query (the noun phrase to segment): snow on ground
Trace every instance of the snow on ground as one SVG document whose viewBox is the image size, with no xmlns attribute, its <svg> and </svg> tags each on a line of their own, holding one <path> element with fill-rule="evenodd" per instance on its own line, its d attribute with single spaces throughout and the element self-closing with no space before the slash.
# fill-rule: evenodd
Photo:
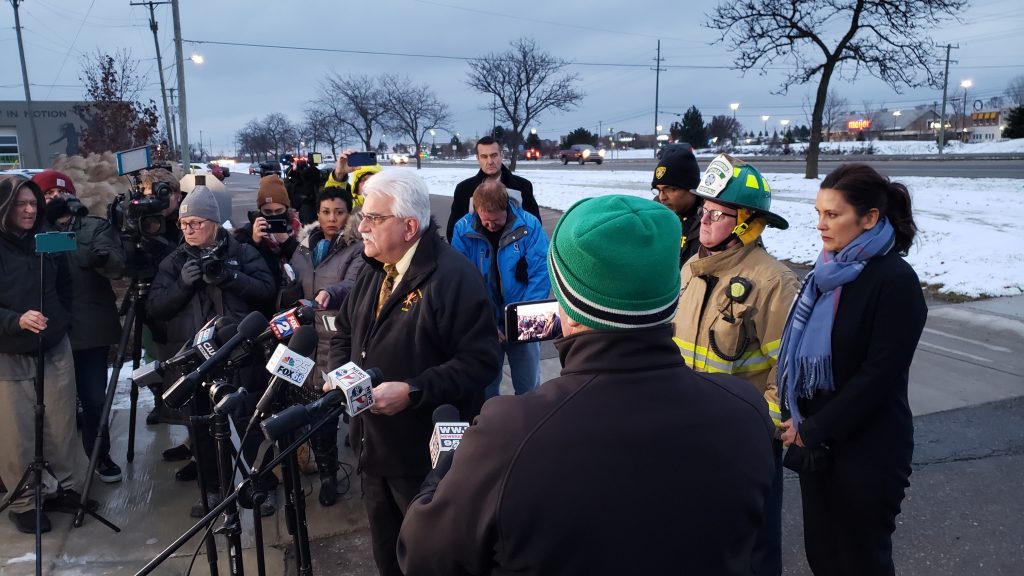
<svg viewBox="0 0 1024 576">
<path fill-rule="evenodd" d="M 1024 238 L 1018 229 L 1024 220 L 1024 179 L 988 179 L 905 177 L 897 180 L 907 185 L 912 195 L 915 217 L 920 232 L 908 258 L 923 282 L 941 286 L 940 292 L 965 294 L 970 297 L 1017 295 L 1024 293 Z M 775 257 L 799 263 L 813 264 L 821 248 L 813 205 L 820 180 L 808 180 L 797 174 L 765 174 L 773 191 L 773 209 L 789 221 L 791 227 L 785 231 L 769 229 L 764 234 L 765 245 Z M 532 181 L 539 205 L 558 210 L 565 210 L 580 198 L 611 194 L 627 194 L 650 199 L 651 172 L 645 171 L 576 170 L 531 170 L 521 163 L 516 173 Z M 431 193 L 450 196 L 456 184 L 472 174 L 465 168 L 431 168 L 418 172 L 430 185 Z"/>
<path fill-rule="evenodd" d="M 903 141 L 878 140 L 874 141 L 825 142 L 821 144 L 821 153 L 826 154 L 836 154 L 855 155 L 862 154 L 885 155 L 934 155 L 938 152 L 936 143 L 929 141 Z M 955 141 L 946 144 L 945 154 L 973 154 L 1024 153 L 1024 138 L 996 142 L 974 143 L 966 143 Z M 653 150 L 647 149 L 639 150 L 619 150 L 607 152 L 609 158 L 626 159 L 653 159 Z M 733 153 L 747 155 L 767 154 L 767 145 L 738 145 Z M 797 143 L 790 146 L 792 153 L 797 154 L 804 152 L 809 144 Z M 710 149 L 698 149 L 695 155 L 703 157 L 713 157 L 718 153 Z"/>
</svg>

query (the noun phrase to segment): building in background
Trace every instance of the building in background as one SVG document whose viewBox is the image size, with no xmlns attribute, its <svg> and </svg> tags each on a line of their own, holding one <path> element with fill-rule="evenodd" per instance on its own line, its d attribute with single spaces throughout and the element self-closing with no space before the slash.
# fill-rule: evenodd
<svg viewBox="0 0 1024 576">
<path fill-rule="evenodd" d="M 0 170 L 16 168 L 49 168 L 56 157 L 61 154 L 73 155 L 79 154 L 79 137 L 84 122 L 74 111 L 74 107 L 86 103 L 75 101 L 33 101 L 32 107 L 39 139 L 38 149 L 40 157 L 36 157 L 35 146 L 27 103 L 23 101 L 0 101 Z"/>
</svg>

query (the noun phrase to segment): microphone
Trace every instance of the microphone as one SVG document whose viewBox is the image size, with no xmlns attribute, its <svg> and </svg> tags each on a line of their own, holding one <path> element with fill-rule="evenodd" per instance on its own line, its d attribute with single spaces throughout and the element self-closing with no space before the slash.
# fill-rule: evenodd
<svg viewBox="0 0 1024 576">
<path fill-rule="evenodd" d="M 239 345 L 247 341 L 251 342 L 259 335 L 261 330 L 266 324 L 266 318 L 257 311 L 253 311 L 240 322 L 237 327 L 237 333 L 232 336 L 210 356 L 203 361 L 195 370 L 182 377 L 164 392 L 163 399 L 170 407 L 177 408 L 185 404 L 197 385 L 212 368 L 226 360 Z"/>
<path fill-rule="evenodd" d="M 301 427 L 312 423 L 332 408 L 342 403 L 344 396 L 340 391 L 331 390 L 318 400 L 305 405 L 293 405 L 263 420 L 260 425 L 266 439 L 274 442 L 284 435 Z"/>
<path fill-rule="evenodd" d="M 256 343 L 261 343 L 269 340 L 273 338 L 280 342 L 285 340 L 291 336 L 299 326 L 312 324 L 315 318 L 315 310 L 311 307 L 302 305 L 283 311 L 276 315 L 270 320 L 269 327 L 260 334 L 256 339 Z"/>
<path fill-rule="evenodd" d="M 324 380 L 329 383 L 334 390 L 339 390 L 343 393 L 346 406 L 346 412 L 350 417 L 358 414 L 373 406 L 373 401 L 372 387 L 383 380 L 383 375 L 379 368 L 370 368 L 365 371 L 353 362 L 349 362 L 323 375 Z"/>
<path fill-rule="evenodd" d="M 225 318 L 219 316 L 206 323 L 188 344 L 186 348 L 170 359 L 163 361 L 154 361 L 141 366 L 132 372 L 132 379 L 138 386 L 149 387 L 163 383 L 164 372 L 186 366 L 190 371 L 215 352 L 218 346 L 229 339 L 237 332 L 237 326 Z"/>
<path fill-rule="evenodd" d="M 433 411 L 432 417 L 434 428 L 429 445 L 432 468 L 437 466 L 437 462 L 443 452 L 453 451 L 457 448 L 466 429 L 471 425 L 467 422 L 461 421 L 461 417 L 457 408 L 450 404 L 442 404 Z"/>
<path fill-rule="evenodd" d="M 316 329 L 310 326 L 298 326 L 291 337 L 288 346 L 280 343 L 265 367 L 274 376 L 256 407 L 254 417 L 264 417 L 269 414 L 273 402 L 282 382 L 287 382 L 301 387 L 308 376 L 315 366 L 315 362 L 309 358 L 316 350 L 318 340 Z"/>
</svg>

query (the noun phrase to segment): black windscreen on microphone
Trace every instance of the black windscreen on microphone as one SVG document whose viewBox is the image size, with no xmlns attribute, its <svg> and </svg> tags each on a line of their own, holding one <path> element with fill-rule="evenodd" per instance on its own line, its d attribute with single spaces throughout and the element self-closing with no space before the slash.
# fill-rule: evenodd
<svg viewBox="0 0 1024 576">
<path fill-rule="evenodd" d="M 238 325 L 238 333 L 243 335 L 246 340 L 253 340 L 259 336 L 267 324 L 267 320 L 264 315 L 257 311 L 253 311 L 242 320 Z"/>
<path fill-rule="evenodd" d="M 318 342 L 318 336 L 315 328 L 307 325 L 303 325 L 298 327 L 290 338 L 287 347 L 295 354 L 306 357 L 311 357 L 316 350 Z"/>
<path fill-rule="evenodd" d="M 315 310 L 309 306 L 300 306 L 295 311 L 295 315 L 299 322 L 304 325 L 313 323 L 315 319 Z"/>
<path fill-rule="evenodd" d="M 434 409 L 432 416 L 432 420 L 434 424 L 441 422 L 459 422 L 461 417 L 458 409 L 451 404 L 443 404 Z"/>
</svg>

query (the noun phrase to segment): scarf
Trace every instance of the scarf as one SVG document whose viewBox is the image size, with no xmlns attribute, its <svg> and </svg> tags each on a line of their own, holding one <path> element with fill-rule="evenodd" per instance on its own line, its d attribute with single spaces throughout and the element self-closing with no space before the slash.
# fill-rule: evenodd
<svg viewBox="0 0 1024 576">
<path fill-rule="evenodd" d="M 838 253 L 822 250 L 812 271 L 807 275 L 783 332 L 778 368 L 780 376 L 779 388 L 784 391 L 784 398 L 797 430 L 803 418 L 799 411 L 797 398 L 810 399 L 818 392 L 830 392 L 834 390 L 832 367 L 831 335 L 842 286 L 856 279 L 871 258 L 887 254 L 894 245 L 894 229 L 887 219 L 882 218 L 876 226 L 862 233 Z"/>
<path fill-rule="evenodd" d="M 326 258 L 329 253 L 333 243 L 325 238 L 322 238 L 315 244 L 312 255 L 312 259 L 314 268 L 319 267 L 320 263 Z"/>
</svg>

